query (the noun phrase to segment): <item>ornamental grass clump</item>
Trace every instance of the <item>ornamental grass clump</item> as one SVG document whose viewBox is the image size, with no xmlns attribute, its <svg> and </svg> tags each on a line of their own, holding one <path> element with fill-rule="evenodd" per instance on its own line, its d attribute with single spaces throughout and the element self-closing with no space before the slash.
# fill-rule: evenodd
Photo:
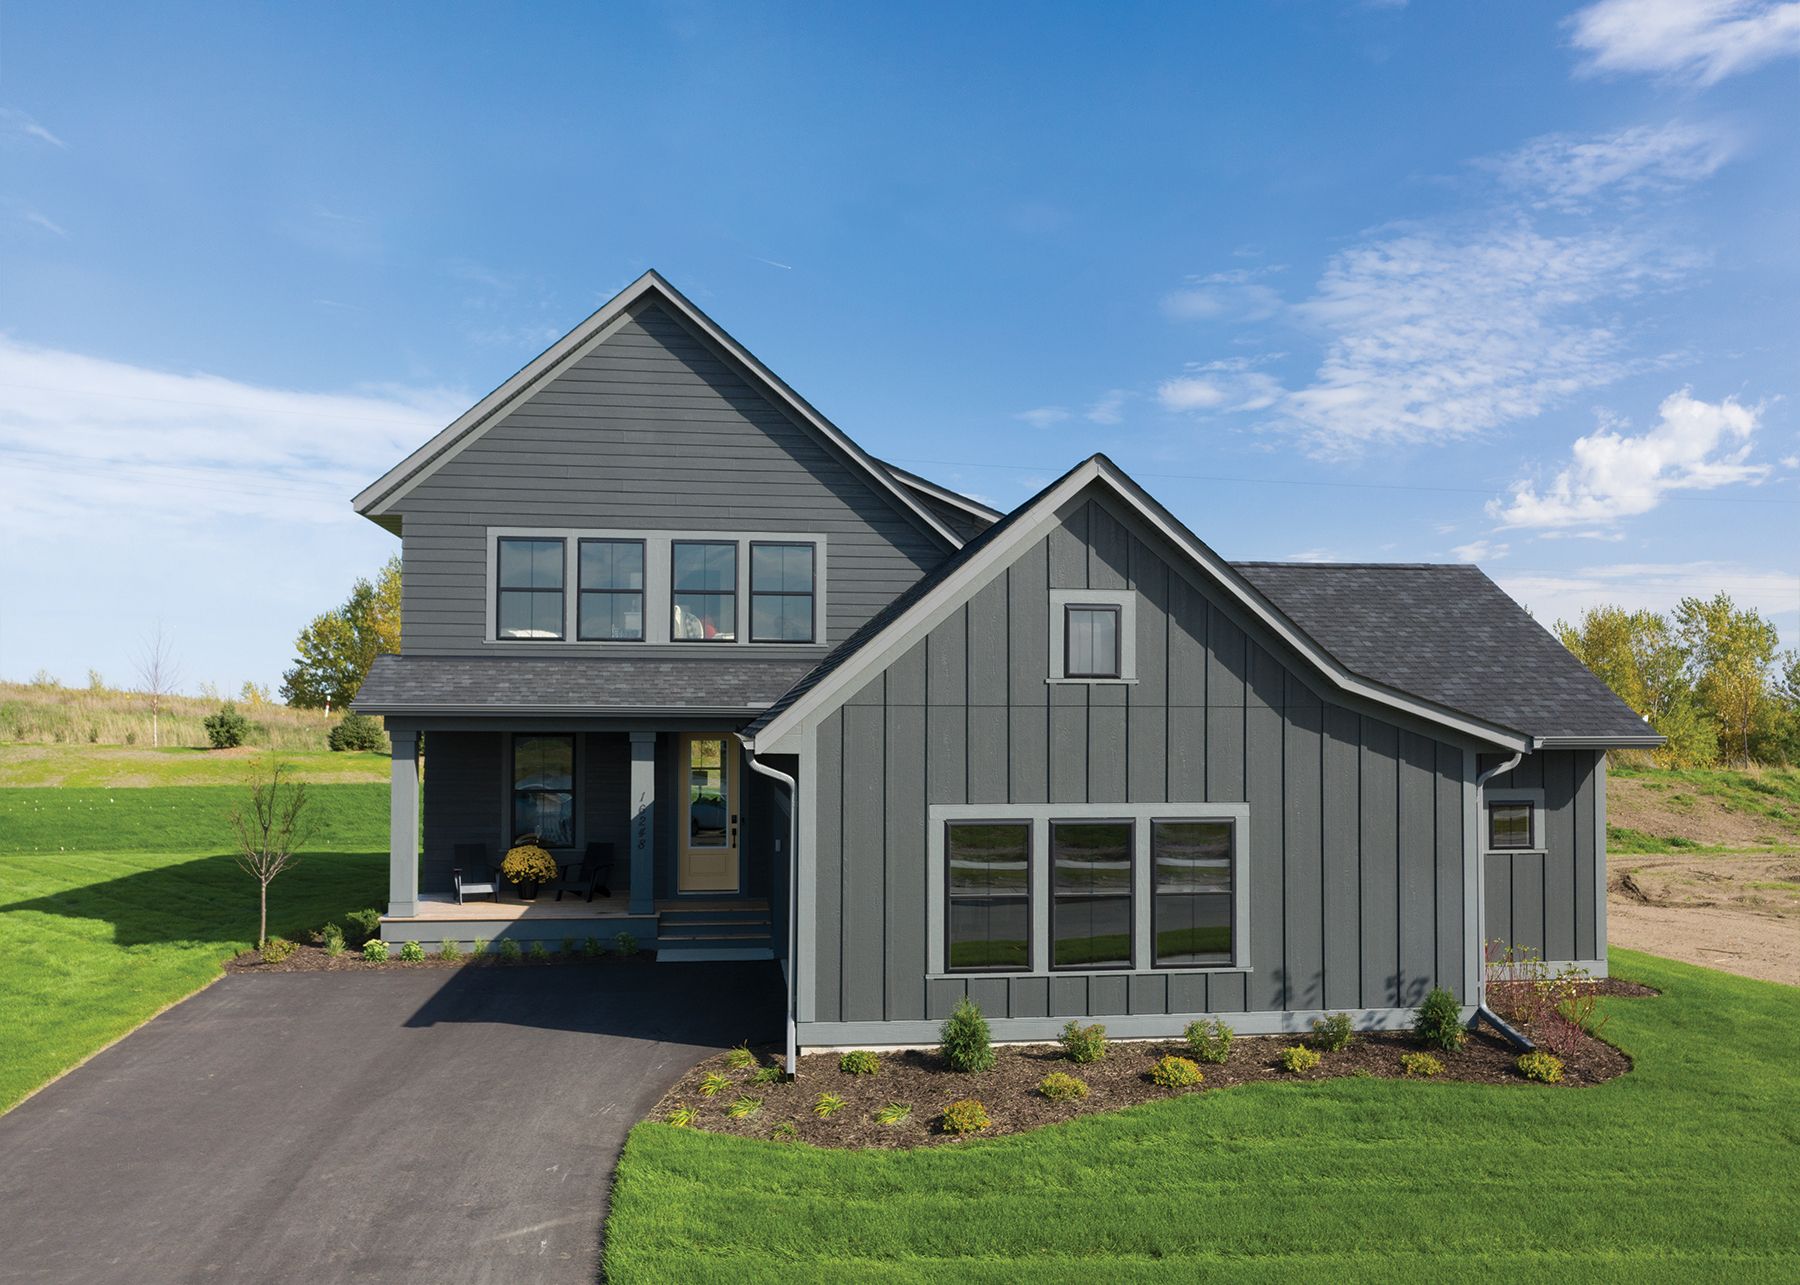
<svg viewBox="0 0 1800 1285">
<path fill-rule="evenodd" d="M 1228 1059 L 1234 1034 L 1233 1028 L 1221 1020 L 1197 1020 L 1188 1024 L 1184 1032 L 1184 1037 L 1190 1052 L 1198 1061 L 1223 1065 Z"/>
<path fill-rule="evenodd" d="M 1401 1055 L 1400 1062 L 1404 1074 L 1409 1077 L 1430 1078 L 1441 1074 L 1443 1070 L 1443 1063 L 1432 1054 L 1423 1052 L 1409 1052 Z"/>
<path fill-rule="evenodd" d="M 833 1093 L 825 1092 L 818 1095 L 812 1109 L 814 1114 L 822 1119 L 831 1117 L 847 1105 L 846 1099 Z"/>
<path fill-rule="evenodd" d="M 1349 1046 L 1353 1038 L 1352 1021 L 1348 1013 L 1339 1012 L 1312 1020 L 1310 1042 L 1314 1048 L 1326 1052 L 1341 1051 Z"/>
<path fill-rule="evenodd" d="M 1451 1052 L 1461 1049 L 1467 1037 L 1463 1023 L 1460 1004 L 1453 993 L 1443 988 L 1434 988 L 1417 1010 L 1414 1025 L 1414 1035 L 1429 1048 Z"/>
<path fill-rule="evenodd" d="M 684 1128 L 691 1126 L 699 1119 L 699 1111 L 684 1104 L 678 1104 L 670 1110 L 665 1118 L 667 1123 L 673 1127 Z"/>
<path fill-rule="evenodd" d="M 438 958 L 447 962 L 458 962 L 462 957 L 462 953 L 457 943 L 450 939 L 446 939 L 441 943 L 438 953 Z"/>
<path fill-rule="evenodd" d="M 1322 1063 L 1322 1055 L 1316 1051 L 1301 1045 L 1285 1048 L 1280 1055 L 1280 1064 L 1285 1071 L 1298 1074 L 1315 1069 Z"/>
<path fill-rule="evenodd" d="M 551 854 L 535 844 L 523 844 L 512 848 L 507 852 L 501 863 L 501 874 L 511 883 L 522 888 L 529 887 L 534 893 L 537 886 L 555 880 L 560 872 Z"/>
<path fill-rule="evenodd" d="M 388 962 L 389 952 L 387 943 L 377 938 L 368 940 L 364 943 L 361 950 L 362 958 L 366 961 L 380 963 Z"/>
<path fill-rule="evenodd" d="M 402 944 L 399 954 L 400 961 L 412 963 L 423 962 L 426 957 L 421 942 L 409 940 Z"/>
<path fill-rule="evenodd" d="M 891 1102 L 874 1111 L 873 1118 L 876 1123 L 884 1125 L 898 1124 L 910 1118 L 913 1109 L 910 1104 L 901 1102 Z"/>
<path fill-rule="evenodd" d="M 1166 1054 L 1155 1063 L 1150 1073 L 1152 1082 L 1162 1088 L 1173 1089 L 1192 1087 L 1203 1082 L 1204 1076 L 1197 1064 L 1188 1058 Z"/>
<path fill-rule="evenodd" d="M 878 1073 L 881 1065 L 879 1056 L 871 1050 L 851 1050 L 840 1055 L 839 1068 L 841 1072 L 852 1075 L 874 1075 Z"/>
<path fill-rule="evenodd" d="M 978 1006 L 965 995 L 942 1026 L 940 1052 L 952 1070 L 969 1073 L 989 1071 L 995 1065 L 996 1056 L 991 1046 L 990 1029 Z"/>
<path fill-rule="evenodd" d="M 797 1125 L 791 1121 L 783 1121 L 775 1126 L 771 1131 L 771 1140 L 780 1143 L 790 1143 L 798 1141 L 799 1133 Z"/>
<path fill-rule="evenodd" d="M 727 1109 L 726 1113 L 728 1117 L 735 1119 L 748 1118 L 755 1115 L 761 1110 L 764 1100 L 760 1098 L 743 1095 L 735 1099 Z"/>
<path fill-rule="evenodd" d="M 980 1131 L 990 1127 L 992 1122 L 982 1103 L 974 1099 L 962 1099 L 947 1106 L 939 1119 L 940 1127 L 944 1133 L 958 1136 Z"/>
<path fill-rule="evenodd" d="M 1098 1024 L 1083 1026 L 1075 1021 L 1070 1021 L 1064 1027 L 1059 1038 L 1065 1057 L 1077 1064 L 1090 1064 L 1105 1059 L 1107 1052 L 1107 1044 L 1104 1025 Z"/>
<path fill-rule="evenodd" d="M 740 1045 L 729 1050 L 726 1055 L 726 1064 L 729 1069 L 736 1070 L 745 1070 L 754 1069 L 757 1065 L 756 1055 L 748 1049 L 747 1045 Z"/>
<path fill-rule="evenodd" d="M 731 1087 L 733 1083 L 730 1077 L 718 1072 L 708 1072 L 702 1079 L 699 1086 L 699 1091 L 703 1096 L 711 1097 Z"/>
<path fill-rule="evenodd" d="M 1564 1067 L 1562 1060 L 1555 1055 L 1542 1050 L 1535 1050 L 1519 1056 L 1516 1063 L 1517 1069 L 1528 1079 L 1544 1083 L 1558 1083 L 1562 1079 Z"/>
<path fill-rule="evenodd" d="M 1062 1072 L 1052 1072 L 1041 1080 L 1037 1087 L 1037 1092 L 1046 1099 L 1053 1102 L 1068 1102 L 1086 1098 L 1090 1091 L 1089 1085 L 1078 1077 Z"/>
<path fill-rule="evenodd" d="M 785 1070 L 779 1065 L 767 1065 L 759 1067 L 752 1075 L 751 1081 L 758 1084 L 781 1083 L 787 1079 Z"/>
<path fill-rule="evenodd" d="M 328 957 L 334 958 L 343 954 L 347 945 L 343 929 L 334 922 L 327 922 L 321 933 L 321 945 Z"/>
</svg>

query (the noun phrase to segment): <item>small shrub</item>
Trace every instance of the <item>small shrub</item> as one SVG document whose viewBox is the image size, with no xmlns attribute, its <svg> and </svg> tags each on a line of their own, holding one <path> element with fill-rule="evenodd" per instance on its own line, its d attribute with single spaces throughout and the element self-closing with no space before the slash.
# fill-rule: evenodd
<svg viewBox="0 0 1800 1285">
<path fill-rule="evenodd" d="M 963 1135 L 991 1127 L 991 1120 L 982 1103 L 975 1099 L 961 1099 L 946 1107 L 940 1119 L 940 1126 L 946 1134 Z"/>
<path fill-rule="evenodd" d="M 1409 1052 L 1401 1055 L 1400 1062 L 1404 1075 L 1411 1077 L 1429 1078 L 1439 1075 L 1443 1069 L 1443 1063 L 1432 1054 L 1424 1052 Z"/>
<path fill-rule="evenodd" d="M 321 936 L 321 944 L 328 957 L 334 958 L 342 954 L 347 946 L 343 929 L 334 922 L 328 922 L 323 928 Z"/>
<path fill-rule="evenodd" d="M 495 948 L 495 954 L 499 961 L 505 964 L 516 964 L 522 959 L 523 955 L 521 948 L 516 940 L 503 938 Z"/>
<path fill-rule="evenodd" d="M 1198 1065 L 1190 1059 L 1173 1055 L 1165 1055 L 1157 1060 L 1150 1073 L 1151 1081 L 1160 1087 L 1171 1089 L 1191 1087 L 1203 1082 L 1204 1077 Z"/>
<path fill-rule="evenodd" d="M 622 931 L 615 936 L 614 943 L 615 951 L 619 956 L 628 958 L 637 955 L 639 948 L 638 940 L 631 932 Z"/>
<path fill-rule="evenodd" d="M 475 938 L 472 943 L 471 953 L 473 957 L 479 958 L 487 956 L 488 951 L 488 941 L 484 938 Z"/>
<path fill-rule="evenodd" d="M 771 1132 L 771 1141 L 786 1143 L 797 1141 L 800 1136 L 796 1124 L 791 1121 L 783 1121 L 775 1126 Z"/>
<path fill-rule="evenodd" d="M 458 961 L 462 958 L 462 953 L 458 945 L 454 940 L 446 939 L 441 944 L 437 954 L 441 960 L 453 962 Z"/>
<path fill-rule="evenodd" d="M 732 1070 L 745 1070 L 754 1069 L 757 1065 L 756 1055 L 748 1049 L 747 1045 L 740 1045 L 728 1051 L 726 1055 L 726 1065 Z"/>
<path fill-rule="evenodd" d="M 381 911 L 371 908 L 349 912 L 345 917 L 346 926 L 345 930 L 346 944 L 351 947 L 359 947 L 379 934 Z"/>
<path fill-rule="evenodd" d="M 673 1127 L 680 1128 L 689 1127 L 699 1119 L 699 1111 L 684 1104 L 678 1104 L 670 1110 L 665 1118 L 667 1123 Z"/>
<path fill-rule="evenodd" d="M 412 963 L 421 962 L 425 959 L 425 953 L 420 942 L 408 940 L 402 944 L 399 954 L 400 961 Z"/>
<path fill-rule="evenodd" d="M 386 737 L 378 720 L 368 716 L 353 713 L 348 715 L 330 729 L 327 738 L 328 748 L 333 751 L 360 751 L 379 752 L 387 749 Z"/>
<path fill-rule="evenodd" d="M 1091 1064 L 1104 1059 L 1108 1050 L 1104 1025 L 1098 1024 L 1083 1026 L 1071 1020 L 1062 1030 L 1059 1041 L 1067 1058 L 1077 1064 Z"/>
<path fill-rule="evenodd" d="M 1312 1020 L 1310 1042 L 1314 1048 L 1327 1052 L 1341 1051 L 1349 1046 L 1353 1037 L 1353 1027 L 1349 1014 L 1340 1012 Z"/>
<path fill-rule="evenodd" d="M 839 1061 L 839 1068 L 841 1072 L 853 1075 L 876 1075 L 880 1069 L 880 1057 L 870 1050 L 852 1050 L 841 1054 Z"/>
<path fill-rule="evenodd" d="M 758 1113 L 763 1105 L 763 1099 L 744 1095 L 735 1099 L 727 1109 L 727 1116 L 734 1119 L 748 1118 Z"/>
<path fill-rule="evenodd" d="M 588 958 L 597 958 L 603 955 L 604 951 L 601 943 L 598 938 L 590 936 L 583 941 L 582 954 Z"/>
<path fill-rule="evenodd" d="M 87 739 L 90 744 L 94 744 L 98 743 L 99 737 L 99 727 L 90 724 L 87 736 Z"/>
<path fill-rule="evenodd" d="M 125 737 L 125 744 L 128 746 L 134 746 L 138 740 L 138 736 L 136 730 L 128 730 Z"/>
<path fill-rule="evenodd" d="M 708 1072 L 700 1081 L 699 1092 L 703 1095 L 709 1097 L 715 1096 L 720 1092 L 733 1086 L 733 1081 L 727 1076 L 718 1072 Z"/>
<path fill-rule="evenodd" d="M 786 1071 L 779 1065 L 766 1065 L 758 1068 L 751 1076 L 751 1082 L 759 1084 L 779 1083 L 786 1082 Z"/>
<path fill-rule="evenodd" d="M 578 948 L 576 939 L 572 937 L 565 937 L 561 943 L 561 954 L 567 957 L 573 957 L 577 952 Z"/>
<path fill-rule="evenodd" d="M 227 749 L 239 747 L 243 744 L 250 730 L 249 720 L 239 713 L 234 703 L 228 701 L 223 704 L 217 713 L 207 717 L 203 723 L 210 744 L 213 749 Z"/>
<path fill-rule="evenodd" d="M 821 1118 L 828 1118 L 844 1108 L 848 1104 L 842 1096 L 827 1092 L 819 1094 L 812 1108 L 815 1115 Z"/>
<path fill-rule="evenodd" d="M 260 950 L 261 961 L 266 964 L 279 964 L 291 956 L 297 948 L 294 942 L 280 937 L 269 937 Z"/>
<path fill-rule="evenodd" d="M 532 942 L 528 953 L 530 960 L 534 963 L 544 963 L 549 961 L 550 953 L 542 940 Z"/>
<path fill-rule="evenodd" d="M 1048 1100 L 1055 1102 L 1069 1102 L 1087 1097 L 1090 1091 L 1088 1084 L 1078 1077 L 1062 1072 L 1052 1072 L 1041 1080 L 1037 1087 L 1038 1093 Z"/>
<path fill-rule="evenodd" d="M 1195 1020 L 1185 1028 L 1184 1037 L 1190 1052 L 1200 1061 L 1222 1065 L 1227 1061 L 1234 1034 L 1233 1029 L 1223 1020 Z"/>
<path fill-rule="evenodd" d="M 1443 988 L 1433 988 L 1417 1011 L 1414 1026 L 1415 1036 L 1429 1048 L 1445 1051 L 1459 1051 L 1467 1038 L 1462 1019 L 1460 1005 L 1452 992 Z"/>
<path fill-rule="evenodd" d="M 362 958 L 367 961 L 379 963 L 387 963 L 389 956 L 388 944 L 378 938 L 373 938 L 363 943 L 361 950 Z"/>
<path fill-rule="evenodd" d="M 991 1046 L 990 1029 L 978 1006 L 965 995 L 941 1027 L 940 1053 L 953 1070 L 969 1073 L 987 1071 L 995 1065 L 996 1056 Z"/>
<path fill-rule="evenodd" d="M 1280 1064 L 1283 1069 L 1291 1073 L 1299 1073 L 1312 1070 L 1318 1067 L 1322 1061 L 1322 1055 L 1315 1050 L 1299 1045 L 1284 1049 L 1280 1056 Z"/>
<path fill-rule="evenodd" d="M 873 1118 L 877 1124 L 890 1125 L 899 1123 L 909 1118 L 912 1113 L 912 1107 L 909 1103 L 895 1102 L 890 1102 L 874 1112 Z"/>
<path fill-rule="evenodd" d="M 1561 1059 L 1552 1054 L 1539 1049 L 1520 1055 L 1516 1063 L 1517 1069 L 1528 1079 L 1545 1083 L 1558 1083 L 1562 1078 L 1564 1065 Z"/>
</svg>

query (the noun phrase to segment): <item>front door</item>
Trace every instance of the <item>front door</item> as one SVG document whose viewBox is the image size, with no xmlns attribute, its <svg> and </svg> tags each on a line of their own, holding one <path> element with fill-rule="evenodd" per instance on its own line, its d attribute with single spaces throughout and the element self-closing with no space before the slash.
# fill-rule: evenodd
<svg viewBox="0 0 1800 1285">
<path fill-rule="evenodd" d="M 682 788 L 679 848 L 678 891 L 683 892 L 735 892 L 739 890 L 739 803 L 738 756 L 734 738 L 725 734 L 683 734 L 680 739 L 680 777 Z"/>
</svg>

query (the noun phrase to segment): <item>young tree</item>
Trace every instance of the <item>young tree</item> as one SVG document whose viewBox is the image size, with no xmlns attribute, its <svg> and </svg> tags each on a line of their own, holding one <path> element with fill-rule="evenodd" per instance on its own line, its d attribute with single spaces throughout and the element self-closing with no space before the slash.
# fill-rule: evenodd
<svg viewBox="0 0 1800 1285">
<path fill-rule="evenodd" d="M 257 946 L 260 950 L 267 941 L 267 907 L 269 886 L 281 873 L 300 864 L 296 850 L 310 837 L 311 822 L 306 813 L 308 799 L 305 784 L 285 780 L 285 767 L 272 750 L 249 782 L 248 808 L 241 805 L 232 812 L 231 821 L 239 849 L 234 856 L 239 867 L 259 882 L 259 926 Z"/>
<path fill-rule="evenodd" d="M 1676 622 L 1700 702 L 1716 720 L 1725 739 L 1738 747 L 1743 764 L 1751 763 L 1751 740 L 1770 714 L 1770 673 L 1779 643 L 1778 632 L 1753 609 L 1738 610 L 1728 594 L 1720 593 L 1710 600 L 1683 598 L 1676 609 Z"/>
<path fill-rule="evenodd" d="M 297 662 L 284 676 L 280 695 L 287 704 L 307 709 L 347 705 L 362 683 L 377 654 L 399 651 L 401 584 L 401 560 L 395 556 L 386 563 L 375 582 L 358 578 L 344 604 L 315 618 L 297 637 Z"/>
<path fill-rule="evenodd" d="M 1710 716 L 1698 703 L 1688 672 L 1688 654 L 1663 615 L 1647 610 L 1628 612 L 1617 606 L 1606 605 L 1586 610 L 1576 626 L 1558 620 L 1554 631 L 1567 648 L 1669 741 L 1657 756 L 1666 763 L 1683 766 L 1709 764 L 1717 757 L 1717 730 Z"/>
<path fill-rule="evenodd" d="M 140 650 L 136 663 L 136 668 L 141 689 L 148 698 L 152 721 L 152 747 L 160 746 L 159 727 L 160 715 L 170 696 L 174 694 L 179 678 L 179 668 L 173 657 L 172 647 L 166 636 L 163 624 L 159 618 Z"/>
</svg>

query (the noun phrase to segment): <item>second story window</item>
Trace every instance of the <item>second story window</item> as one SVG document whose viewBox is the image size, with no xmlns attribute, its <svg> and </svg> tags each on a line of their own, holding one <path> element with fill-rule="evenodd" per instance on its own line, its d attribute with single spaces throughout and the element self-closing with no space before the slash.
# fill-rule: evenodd
<svg viewBox="0 0 1800 1285">
<path fill-rule="evenodd" d="M 577 636 L 580 641 L 643 641 L 645 625 L 645 543 L 640 540 L 612 539 L 582 539 L 579 543 L 579 594 Z"/>
<path fill-rule="evenodd" d="M 497 637 L 509 640 L 561 640 L 564 635 L 564 544 L 563 540 L 504 537 L 498 540 L 498 576 Z"/>
<path fill-rule="evenodd" d="M 759 542 L 750 543 L 750 570 L 751 642 L 814 642 L 814 548 L 811 544 Z"/>
<path fill-rule="evenodd" d="M 671 637 L 673 641 L 712 641 L 727 642 L 736 640 L 737 570 L 737 546 L 736 542 L 675 541 L 671 545 L 672 602 Z"/>
<path fill-rule="evenodd" d="M 1121 610 L 1115 605 L 1069 604 L 1065 609 L 1065 675 L 1071 678 L 1120 678 L 1120 640 Z"/>
</svg>

